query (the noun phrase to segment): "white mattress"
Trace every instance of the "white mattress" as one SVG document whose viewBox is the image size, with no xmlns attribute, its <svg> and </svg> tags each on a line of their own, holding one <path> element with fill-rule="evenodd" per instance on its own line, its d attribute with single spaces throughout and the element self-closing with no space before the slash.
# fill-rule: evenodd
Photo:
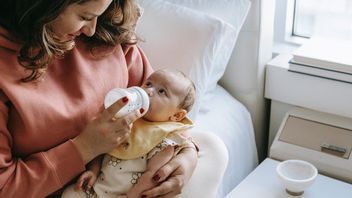
<svg viewBox="0 0 352 198">
<path fill-rule="evenodd" d="M 201 111 L 197 117 L 195 124 L 196 128 L 212 132 L 222 139 L 226 146 L 229 152 L 229 163 L 221 186 L 219 190 L 219 197 L 223 197 L 233 189 L 240 182 L 258 165 L 258 161 L 252 121 L 249 113 L 245 106 L 230 95 L 225 89 L 218 85 L 216 89 L 202 104 Z"/>
</svg>

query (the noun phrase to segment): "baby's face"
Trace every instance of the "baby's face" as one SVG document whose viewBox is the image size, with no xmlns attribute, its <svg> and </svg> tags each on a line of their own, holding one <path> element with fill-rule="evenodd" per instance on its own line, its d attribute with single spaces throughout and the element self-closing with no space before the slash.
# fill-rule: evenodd
<svg viewBox="0 0 352 198">
<path fill-rule="evenodd" d="M 183 76 L 177 73 L 170 72 L 162 70 L 160 70 L 153 73 L 146 81 L 141 87 L 146 91 L 148 95 L 150 100 L 150 104 L 149 109 L 145 115 L 144 114 L 144 119 L 151 121 L 169 121 L 171 116 L 175 113 L 180 109 L 179 105 L 185 97 L 187 93 L 188 88 Z"/>
</svg>

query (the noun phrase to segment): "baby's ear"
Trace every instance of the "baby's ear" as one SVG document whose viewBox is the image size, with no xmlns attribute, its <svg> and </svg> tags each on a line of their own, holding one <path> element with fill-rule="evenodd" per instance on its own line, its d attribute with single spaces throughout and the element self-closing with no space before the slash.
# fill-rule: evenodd
<svg viewBox="0 0 352 198">
<path fill-rule="evenodd" d="M 186 117 L 187 113 L 187 111 L 183 109 L 181 109 L 178 111 L 169 118 L 171 122 L 172 121 L 180 121 Z"/>
</svg>

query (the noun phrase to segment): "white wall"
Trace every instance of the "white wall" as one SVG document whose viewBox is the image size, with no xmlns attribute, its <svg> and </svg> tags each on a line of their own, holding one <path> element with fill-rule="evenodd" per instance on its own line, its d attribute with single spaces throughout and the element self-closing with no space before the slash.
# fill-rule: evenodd
<svg viewBox="0 0 352 198">
<path fill-rule="evenodd" d="M 232 57 L 226 70 L 225 74 L 220 82 L 220 84 L 236 98 L 246 106 L 251 114 L 254 125 L 257 147 L 259 160 L 262 161 L 267 155 L 268 120 L 268 113 L 267 102 L 264 98 L 264 87 L 265 65 L 272 57 L 273 30 L 274 18 L 275 0 L 252 0 L 252 5 L 249 14 L 241 31 Z"/>
</svg>

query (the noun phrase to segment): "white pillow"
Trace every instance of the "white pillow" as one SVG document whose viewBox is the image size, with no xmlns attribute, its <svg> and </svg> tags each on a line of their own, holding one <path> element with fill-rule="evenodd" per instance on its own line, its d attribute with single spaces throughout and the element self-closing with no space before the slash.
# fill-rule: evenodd
<svg viewBox="0 0 352 198">
<path fill-rule="evenodd" d="M 209 79 L 208 81 L 207 92 L 215 90 L 217 83 L 223 75 L 225 71 L 226 67 L 231 56 L 239 33 L 242 26 L 245 20 L 251 6 L 251 0 L 164 0 L 170 2 L 190 8 L 205 13 L 223 20 L 232 25 L 235 31 L 231 39 L 223 39 L 222 47 L 220 49 L 217 53 L 217 57 L 214 59 L 216 60 Z"/>
<path fill-rule="evenodd" d="M 155 69 L 164 68 L 171 68 L 181 70 L 193 80 L 197 89 L 197 97 L 196 102 L 190 114 L 191 119 L 195 120 L 197 114 L 199 110 L 200 98 L 202 98 L 207 90 L 209 81 L 213 71 L 220 59 L 224 58 L 218 53 L 224 48 L 224 44 L 229 42 L 234 44 L 234 38 L 236 31 L 230 24 L 201 12 L 160 0 L 139 0 L 138 2 L 144 11 L 142 16 L 137 26 L 137 34 L 146 41 L 138 43 L 145 52 L 152 65 Z"/>
</svg>

